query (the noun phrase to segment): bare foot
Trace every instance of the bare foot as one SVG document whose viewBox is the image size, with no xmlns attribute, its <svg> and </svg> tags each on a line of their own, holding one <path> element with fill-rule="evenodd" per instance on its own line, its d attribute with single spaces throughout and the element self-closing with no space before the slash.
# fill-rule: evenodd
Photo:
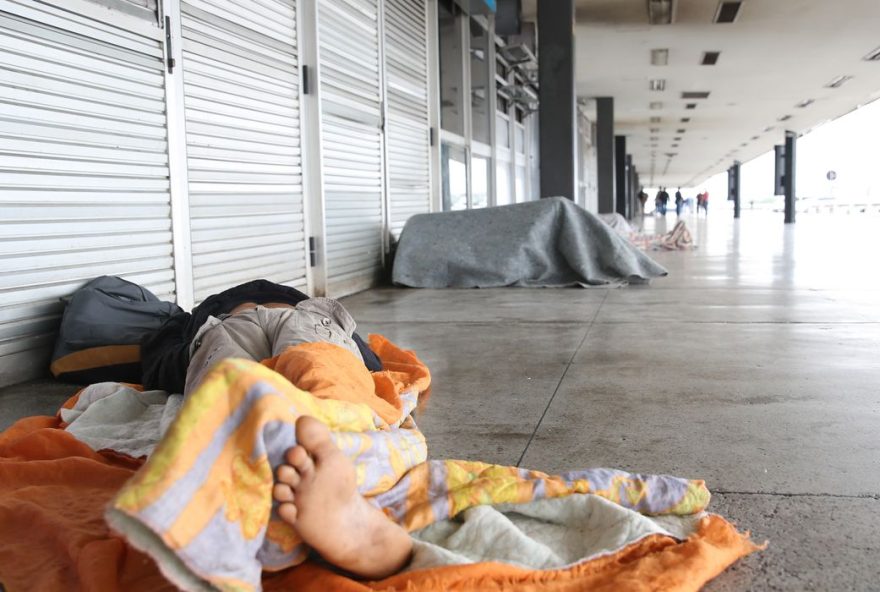
<svg viewBox="0 0 880 592">
<path fill-rule="evenodd" d="M 297 445 L 286 452 L 287 463 L 277 469 L 273 496 L 279 503 L 278 512 L 281 518 L 294 527 L 300 536 L 327 561 L 360 577 L 378 579 L 392 575 L 404 567 L 409 560 L 412 548 L 412 542 L 407 532 L 366 501 L 357 491 L 354 465 L 332 442 L 328 427 L 312 417 L 302 416 L 296 422 Z"/>
</svg>

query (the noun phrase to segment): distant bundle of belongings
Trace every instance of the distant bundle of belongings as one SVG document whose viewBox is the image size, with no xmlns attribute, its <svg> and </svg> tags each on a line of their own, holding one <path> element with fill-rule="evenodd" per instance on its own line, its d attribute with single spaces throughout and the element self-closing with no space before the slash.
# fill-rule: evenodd
<svg viewBox="0 0 880 592">
<path fill-rule="evenodd" d="M 402 233 L 395 256 L 392 279 L 398 285 L 428 288 L 460 288 L 517 286 L 528 287 L 545 287 L 615 285 L 646 282 L 653 278 L 667 275 L 667 271 L 596 216 L 566 198 L 548 198 L 525 203 L 484 209 L 416 215 L 409 219 Z"/>
<path fill-rule="evenodd" d="M 182 394 L 190 357 L 190 345 L 200 328 L 212 318 L 223 317 L 245 303 L 256 305 L 268 303 L 294 305 L 309 299 L 307 295 L 293 288 L 262 279 L 244 283 L 207 298 L 190 313 L 170 302 L 161 301 L 147 289 L 114 276 L 102 276 L 89 282 L 70 298 L 64 312 L 50 368 L 53 375 L 60 380 L 84 384 L 108 381 L 141 384 L 148 389 L 156 389 Z M 373 371 L 382 369 L 381 361 L 355 332 L 352 337 L 368 369 Z"/>
</svg>

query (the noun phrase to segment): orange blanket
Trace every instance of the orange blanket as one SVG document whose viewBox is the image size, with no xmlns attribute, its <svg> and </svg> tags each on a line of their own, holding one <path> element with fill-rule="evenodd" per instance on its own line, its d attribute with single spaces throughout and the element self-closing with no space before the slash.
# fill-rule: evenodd
<svg viewBox="0 0 880 592">
<path fill-rule="evenodd" d="M 0 435 L 0 581 L 9 592 L 68 590 L 173 590 L 151 559 L 127 546 L 121 539 L 110 533 L 103 519 L 105 507 L 143 462 L 109 451 L 95 452 L 62 429 L 59 417 L 31 417 L 20 421 Z M 357 582 L 312 561 L 263 579 L 266 590 L 362 591 L 373 590 L 594 590 L 696 590 L 736 560 L 758 548 L 720 517 L 706 516 L 696 534 L 682 542 L 664 536 L 650 536 L 613 554 L 562 570 L 536 571 L 495 563 L 444 567 L 399 574 L 379 582 Z M 409 386 L 426 387 L 430 376 L 414 354 L 399 349 L 383 339 L 372 336 L 371 343 L 389 370 L 374 378 L 377 396 L 388 401 L 394 398 L 381 395 Z"/>
</svg>

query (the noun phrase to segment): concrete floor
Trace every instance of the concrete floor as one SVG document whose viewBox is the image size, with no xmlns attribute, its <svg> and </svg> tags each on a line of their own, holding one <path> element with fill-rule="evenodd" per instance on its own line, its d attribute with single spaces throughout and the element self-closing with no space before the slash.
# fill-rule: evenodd
<svg viewBox="0 0 880 592">
<path fill-rule="evenodd" d="M 714 495 L 710 510 L 720 512 L 771 545 L 728 570 L 706 588 L 711 591 L 879 590 L 880 586 L 880 314 L 880 218 L 839 215 L 802 215 L 795 226 L 783 227 L 781 215 L 746 211 L 738 225 L 717 207 L 709 221 L 686 217 L 699 246 L 695 251 L 652 253 L 671 273 L 650 286 L 621 289 L 373 290 L 344 299 L 363 333 L 378 332 L 419 353 L 435 375 L 432 398 L 419 420 L 433 457 L 467 458 L 550 471 L 600 466 L 705 479 Z M 43 381 L 0 391 L 0 429 L 22 415 L 51 412 L 72 388 Z M 647 219 L 646 228 L 663 231 L 665 222 Z"/>
</svg>

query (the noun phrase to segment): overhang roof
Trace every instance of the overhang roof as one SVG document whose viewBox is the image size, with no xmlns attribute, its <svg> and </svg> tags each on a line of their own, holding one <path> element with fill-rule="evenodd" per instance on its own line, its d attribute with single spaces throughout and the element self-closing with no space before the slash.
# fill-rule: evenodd
<svg viewBox="0 0 880 592">
<path fill-rule="evenodd" d="M 863 57 L 880 47 L 880 0 L 744 0 L 735 22 L 726 24 L 713 23 L 719 4 L 718 0 L 676 0 L 672 25 L 649 25 L 646 0 L 576 0 L 576 88 L 579 97 L 614 96 L 615 132 L 627 136 L 627 148 L 647 185 L 689 186 L 727 168 L 734 160 L 746 161 L 782 143 L 785 129 L 802 132 L 880 97 L 880 61 L 866 61 Z M 668 65 L 651 65 L 652 49 L 668 49 Z M 721 52 L 715 65 L 700 65 L 704 53 L 711 51 Z M 685 100 L 681 94 L 692 91 L 708 91 L 708 98 Z M 525 18 L 535 17 L 535 0 L 524 2 Z M 657 79 L 665 80 L 665 91 L 651 91 L 648 82 Z M 839 76 L 852 77 L 836 89 L 826 86 Z M 650 109 L 651 102 L 663 103 L 661 108 Z M 651 117 L 661 117 L 660 123 L 651 123 Z M 686 103 L 695 103 L 695 109 L 686 109 Z M 808 106 L 798 107 L 804 101 L 812 101 Z M 880 135 L 880 129 L 865 132 Z"/>
</svg>

